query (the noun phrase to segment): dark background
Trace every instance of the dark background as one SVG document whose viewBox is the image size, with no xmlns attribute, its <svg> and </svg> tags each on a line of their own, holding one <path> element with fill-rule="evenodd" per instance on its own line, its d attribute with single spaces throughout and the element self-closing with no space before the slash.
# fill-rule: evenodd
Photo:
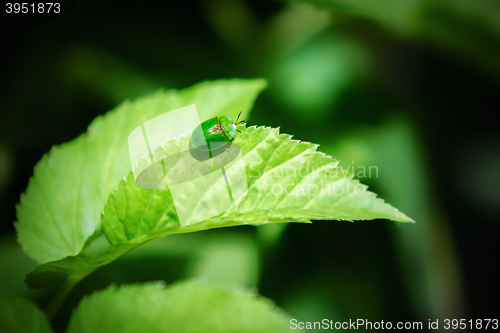
<svg viewBox="0 0 500 333">
<path fill-rule="evenodd" d="M 249 253 L 257 253 L 258 263 L 254 279 L 245 282 L 303 321 L 322 319 L 421 320 L 440 318 L 498 318 L 498 240 L 500 208 L 500 139 L 496 114 L 500 109 L 500 13 L 496 2 L 476 1 L 475 10 L 461 8 L 463 2 L 437 1 L 438 5 L 415 5 L 416 29 L 397 25 L 361 0 L 353 3 L 337 1 L 321 10 L 302 2 L 217 0 L 188 2 L 65 1 L 62 15 L 21 17 L 3 13 L 0 17 L 0 233 L 1 289 L 33 299 L 43 308 L 54 290 L 32 292 L 22 286 L 22 276 L 35 266 L 14 241 L 15 207 L 33 172 L 33 167 L 52 146 L 77 138 L 97 115 L 104 114 L 123 101 L 164 88 L 183 88 L 208 79 L 265 77 L 270 87 L 259 96 L 248 123 L 277 127 L 298 139 L 319 143 L 321 150 L 340 160 L 344 167 L 378 165 L 379 177 L 360 179 L 376 193 L 417 221 L 414 226 L 379 220 L 354 223 L 319 221 L 311 225 L 288 225 L 284 230 L 247 227 L 208 231 L 199 236 L 184 236 L 187 241 L 240 237 L 250 238 Z M 140 255 L 125 257 L 93 273 L 76 288 L 55 321 L 55 327 L 63 328 L 70 310 L 82 295 L 112 283 L 165 279 L 170 282 L 196 274 L 189 271 L 191 259 L 199 254 L 158 253 L 151 247 L 145 260 Z M 392 1 L 380 1 L 384 13 L 398 18 L 401 8 Z"/>
</svg>

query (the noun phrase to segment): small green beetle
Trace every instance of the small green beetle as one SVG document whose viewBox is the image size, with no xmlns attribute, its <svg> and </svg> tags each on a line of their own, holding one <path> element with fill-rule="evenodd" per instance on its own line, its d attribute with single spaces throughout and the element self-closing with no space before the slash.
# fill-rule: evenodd
<svg viewBox="0 0 500 333">
<path fill-rule="evenodd" d="M 237 131 L 236 126 L 246 121 L 238 121 L 242 111 L 238 114 L 238 117 L 235 123 L 231 118 L 225 116 L 213 117 L 203 122 L 194 130 L 189 143 L 194 147 L 201 150 L 212 150 L 225 145 L 229 142 L 232 142 Z M 205 140 L 199 140 L 204 137 Z"/>
</svg>

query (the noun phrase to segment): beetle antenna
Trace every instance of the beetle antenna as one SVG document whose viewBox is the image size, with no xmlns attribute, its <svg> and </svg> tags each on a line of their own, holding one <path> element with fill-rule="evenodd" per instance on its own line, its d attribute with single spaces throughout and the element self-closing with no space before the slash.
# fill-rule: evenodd
<svg viewBox="0 0 500 333">
<path fill-rule="evenodd" d="M 239 118 L 241 115 L 243 111 L 240 111 L 239 115 L 238 116 L 235 124 L 237 125 L 243 123 L 247 122 L 243 120 L 239 122 L 238 123 Z"/>
</svg>

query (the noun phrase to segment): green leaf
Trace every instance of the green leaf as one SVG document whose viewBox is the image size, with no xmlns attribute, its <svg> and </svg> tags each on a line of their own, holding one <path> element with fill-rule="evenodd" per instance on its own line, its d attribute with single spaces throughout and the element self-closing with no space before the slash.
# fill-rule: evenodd
<svg viewBox="0 0 500 333">
<path fill-rule="evenodd" d="M 260 224 L 276 222 L 309 222 L 313 219 L 318 220 L 362 220 L 383 218 L 401 222 L 411 222 L 411 219 L 367 190 L 366 186 L 353 179 L 353 175 L 337 166 L 338 162 L 325 154 L 316 151 L 317 145 L 292 140 L 290 135 L 280 134 L 278 129 L 262 127 L 250 127 L 238 126 L 240 132 L 233 141 L 239 146 L 243 154 L 248 186 L 248 194 L 244 200 L 221 215 L 193 224 L 181 227 L 174 207 L 174 203 L 169 189 L 159 190 L 144 189 L 136 185 L 132 171 L 119 185 L 117 189 L 108 199 L 102 218 L 102 228 L 106 237 L 112 246 L 98 253 L 67 258 L 40 266 L 27 276 L 26 281 L 31 288 L 40 288 L 72 275 L 85 275 L 97 268 L 110 262 L 141 244 L 166 235 L 192 232 L 214 228 L 250 224 Z M 183 146 L 182 141 L 190 139 L 188 135 L 168 143 L 155 151 L 155 157 L 159 159 L 176 145 Z M 216 198 L 214 205 L 217 201 L 217 193 L 208 192 L 204 199 Z M 180 159 L 176 161 L 183 166 Z"/>
<path fill-rule="evenodd" d="M 255 97 L 265 87 L 265 80 L 223 80 L 212 82 L 205 82 L 180 91 L 172 90 L 159 92 L 132 102 L 126 102 L 104 116 L 96 118 L 89 127 L 88 131 L 73 141 L 53 148 L 35 167 L 34 174 L 25 193 L 21 197 L 20 204 L 17 208 L 18 222 L 16 226 L 19 241 L 26 253 L 39 262 L 43 263 L 79 254 L 84 246 L 87 239 L 99 229 L 102 209 L 111 191 L 115 189 L 121 179 L 128 174 L 131 169 L 128 148 L 128 137 L 132 130 L 146 121 L 163 113 L 191 104 L 196 104 L 201 120 L 220 115 L 225 115 L 236 118 L 238 111 L 243 110 L 243 116 L 247 116 Z"/>
<path fill-rule="evenodd" d="M 348 15 L 372 21 L 395 34 L 405 38 L 428 42 L 434 46 L 448 52 L 451 57 L 461 57 L 476 67 L 482 67 L 486 74 L 493 74 L 500 75 L 500 66 L 497 60 L 497 55 L 500 51 L 500 26 L 497 21 L 500 13 L 500 2 L 493 0 L 479 0 L 475 1 L 463 0 L 404 0 L 381 0 L 377 1 L 365 0 L 303 0 L 321 7 L 348 13 Z"/>
<path fill-rule="evenodd" d="M 367 187 L 353 179 L 353 175 L 343 169 L 337 167 L 338 162 L 330 157 L 316 151 L 318 145 L 292 140 L 290 135 L 280 134 L 278 129 L 238 126 L 241 133 L 237 135 L 234 142 L 240 147 L 244 158 L 248 186 L 248 194 L 244 200 L 221 215 L 192 225 L 180 227 L 170 190 L 150 190 L 136 186 L 132 172 L 126 179 L 121 181 L 116 192 L 111 195 L 104 210 L 102 221 L 103 230 L 110 244 L 124 243 L 136 239 L 147 239 L 173 233 L 181 233 L 240 224 L 260 224 L 272 222 L 309 222 L 313 219 L 318 220 L 361 220 L 385 218 L 401 222 L 411 222 L 408 217 L 380 199 L 373 193 L 366 191 Z M 172 144 L 167 144 L 164 148 L 155 150 L 156 159 L 160 159 L 173 149 Z M 216 197 L 217 193 L 208 193 L 203 199 L 209 200 Z M 188 140 L 188 135 L 177 140 L 177 146 L 184 146 L 180 141 Z M 179 159 L 180 169 L 185 173 L 186 167 Z"/>
<path fill-rule="evenodd" d="M 189 281 L 174 284 L 165 288 L 161 284 L 131 285 L 125 285 L 118 288 L 112 286 L 101 292 L 95 293 L 81 301 L 70 321 L 67 333 L 104 332 L 186 332 L 204 332 L 209 333 L 240 332 L 290 332 L 290 317 L 273 304 L 270 300 L 253 295 L 245 291 L 231 291 L 195 281 Z"/>
<path fill-rule="evenodd" d="M 0 332 L 19 333 L 48 333 L 52 332 L 47 319 L 40 309 L 30 302 L 21 298 L 10 296 L 0 292 Z"/>
</svg>

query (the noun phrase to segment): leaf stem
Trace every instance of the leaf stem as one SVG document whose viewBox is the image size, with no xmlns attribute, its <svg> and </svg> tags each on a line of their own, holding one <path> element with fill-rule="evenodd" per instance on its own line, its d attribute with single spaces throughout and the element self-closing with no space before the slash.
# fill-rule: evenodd
<svg viewBox="0 0 500 333">
<path fill-rule="evenodd" d="M 57 312 L 62 304 L 73 288 L 74 286 L 86 276 L 89 275 L 88 274 L 83 274 L 69 278 L 63 283 L 47 307 L 46 312 L 48 319 L 52 320 L 54 316 Z"/>
</svg>

